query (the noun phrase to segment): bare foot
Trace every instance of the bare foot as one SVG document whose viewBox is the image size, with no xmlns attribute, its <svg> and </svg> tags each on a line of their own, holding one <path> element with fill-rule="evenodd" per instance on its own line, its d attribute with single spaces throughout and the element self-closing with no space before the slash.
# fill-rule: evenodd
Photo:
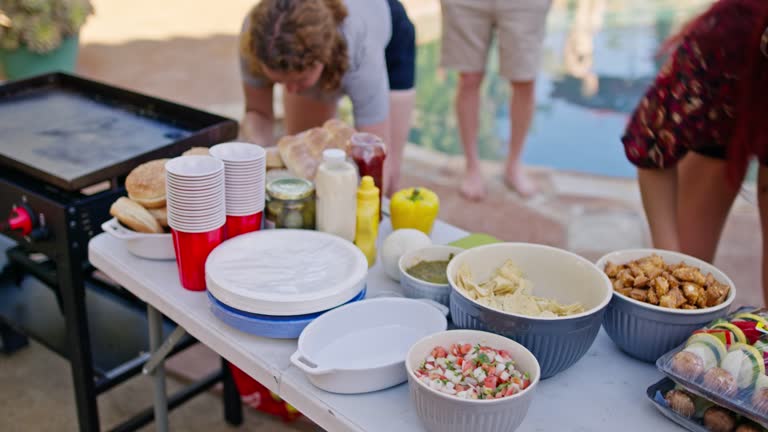
<svg viewBox="0 0 768 432">
<path fill-rule="evenodd" d="M 460 189 L 461 195 L 465 198 L 472 201 L 479 201 L 485 198 L 487 192 L 484 178 L 480 172 L 468 172 L 463 179 Z"/>
<path fill-rule="evenodd" d="M 537 188 L 535 184 L 525 172 L 522 166 L 518 165 L 512 167 L 507 167 L 505 171 L 505 183 L 509 188 L 513 189 L 524 198 L 528 198 L 532 196 L 537 192 Z"/>
</svg>

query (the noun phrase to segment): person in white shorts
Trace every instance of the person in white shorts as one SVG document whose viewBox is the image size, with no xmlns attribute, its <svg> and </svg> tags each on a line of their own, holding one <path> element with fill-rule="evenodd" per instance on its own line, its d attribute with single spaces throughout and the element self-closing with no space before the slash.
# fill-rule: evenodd
<svg viewBox="0 0 768 432">
<path fill-rule="evenodd" d="M 505 183 L 526 198 L 536 192 L 536 186 L 526 175 L 520 161 L 525 139 L 531 123 L 534 107 L 534 81 L 538 71 L 546 28 L 546 19 L 552 0 L 531 0 L 519 1 L 497 0 L 442 0 L 442 67 L 460 72 L 455 104 L 460 136 L 466 156 L 466 173 L 461 186 L 461 192 L 467 199 L 480 200 L 486 196 L 486 186 L 479 164 L 477 140 L 480 90 L 488 54 L 494 34 L 498 37 L 500 75 L 509 81 L 511 86 L 510 116 L 511 130 L 509 153 L 505 167 Z"/>
</svg>

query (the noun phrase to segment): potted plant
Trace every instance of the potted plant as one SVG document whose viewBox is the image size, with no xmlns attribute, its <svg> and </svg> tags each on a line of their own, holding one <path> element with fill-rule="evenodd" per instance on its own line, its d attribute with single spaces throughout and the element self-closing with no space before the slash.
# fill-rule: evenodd
<svg viewBox="0 0 768 432">
<path fill-rule="evenodd" d="M 56 71 L 74 72 L 78 51 L 78 38 L 80 29 L 93 10 L 90 0 L 3 0 L 0 4 L 0 62 L 8 79 L 16 79 Z"/>
</svg>

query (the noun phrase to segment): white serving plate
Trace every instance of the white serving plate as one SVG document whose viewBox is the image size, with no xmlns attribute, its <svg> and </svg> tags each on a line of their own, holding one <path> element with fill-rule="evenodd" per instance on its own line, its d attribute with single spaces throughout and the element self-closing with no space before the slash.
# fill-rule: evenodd
<svg viewBox="0 0 768 432">
<path fill-rule="evenodd" d="M 171 234 L 149 234 L 136 232 L 127 228 L 120 224 L 116 218 L 112 218 L 101 225 L 103 231 L 123 241 L 128 251 L 137 256 L 142 258 L 158 260 L 171 260 L 175 259 L 175 253 Z"/>
<path fill-rule="evenodd" d="M 309 314 L 331 309 L 349 301 L 361 291 L 365 283 L 368 269 L 368 263 L 363 253 L 352 243 L 334 235 L 317 231 L 280 229 L 254 232 L 238 236 L 223 243 L 211 252 L 206 263 L 206 281 L 208 289 L 221 302 L 242 311 L 265 315 L 284 316 Z"/>
<path fill-rule="evenodd" d="M 349 304 L 330 311 L 317 318 L 302 331 L 298 341 L 298 349 L 291 357 L 291 363 L 306 373 L 309 381 L 319 388 L 331 392 L 345 394 L 366 393 L 392 387 L 408 380 L 405 365 L 406 355 L 413 344 L 424 337 L 445 330 L 448 324 L 443 311 L 432 305 L 428 301 L 399 298 L 378 298 Z"/>
</svg>

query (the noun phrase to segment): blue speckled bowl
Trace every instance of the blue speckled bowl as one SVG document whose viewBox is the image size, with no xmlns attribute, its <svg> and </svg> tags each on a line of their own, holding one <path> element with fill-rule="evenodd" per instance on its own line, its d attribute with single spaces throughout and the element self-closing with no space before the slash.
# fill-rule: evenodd
<svg viewBox="0 0 768 432">
<path fill-rule="evenodd" d="M 604 311 L 612 296 L 610 280 L 591 262 L 571 252 L 543 245 L 520 243 L 501 243 L 474 248 L 461 253 L 452 260 L 448 267 L 448 274 L 452 289 L 450 301 L 451 316 L 455 325 L 460 328 L 483 330 L 506 336 L 518 342 L 531 351 L 540 363 L 542 379 L 551 377 L 575 364 L 590 348 L 600 328 Z M 581 302 L 587 311 L 572 316 L 548 318 L 527 316 L 503 312 L 484 306 L 469 298 L 455 284 L 456 273 L 465 263 L 471 269 L 473 281 L 480 282 L 487 280 L 507 259 L 511 259 L 533 283 L 533 294 L 540 297 L 554 298 L 563 304 Z"/>
<path fill-rule="evenodd" d="M 655 249 L 634 249 L 613 252 L 602 257 L 596 264 L 601 271 L 609 261 L 615 264 L 624 264 L 656 253 L 668 264 L 686 263 L 700 268 L 704 274 L 710 273 L 720 282 L 732 286 L 729 295 L 722 304 L 710 308 L 694 310 L 685 310 L 664 308 L 639 301 L 615 292 L 606 310 L 603 320 L 603 325 L 608 335 L 619 348 L 631 356 L 643 361 L 653 363 L 662 355 L 684 342 L 692 332 L 706 325 L 713 320 L 726 316 L 735 298 L 735 286 L 728 276 L 710 264 L 690 256 L 680 253 Z"/>
</svg>

